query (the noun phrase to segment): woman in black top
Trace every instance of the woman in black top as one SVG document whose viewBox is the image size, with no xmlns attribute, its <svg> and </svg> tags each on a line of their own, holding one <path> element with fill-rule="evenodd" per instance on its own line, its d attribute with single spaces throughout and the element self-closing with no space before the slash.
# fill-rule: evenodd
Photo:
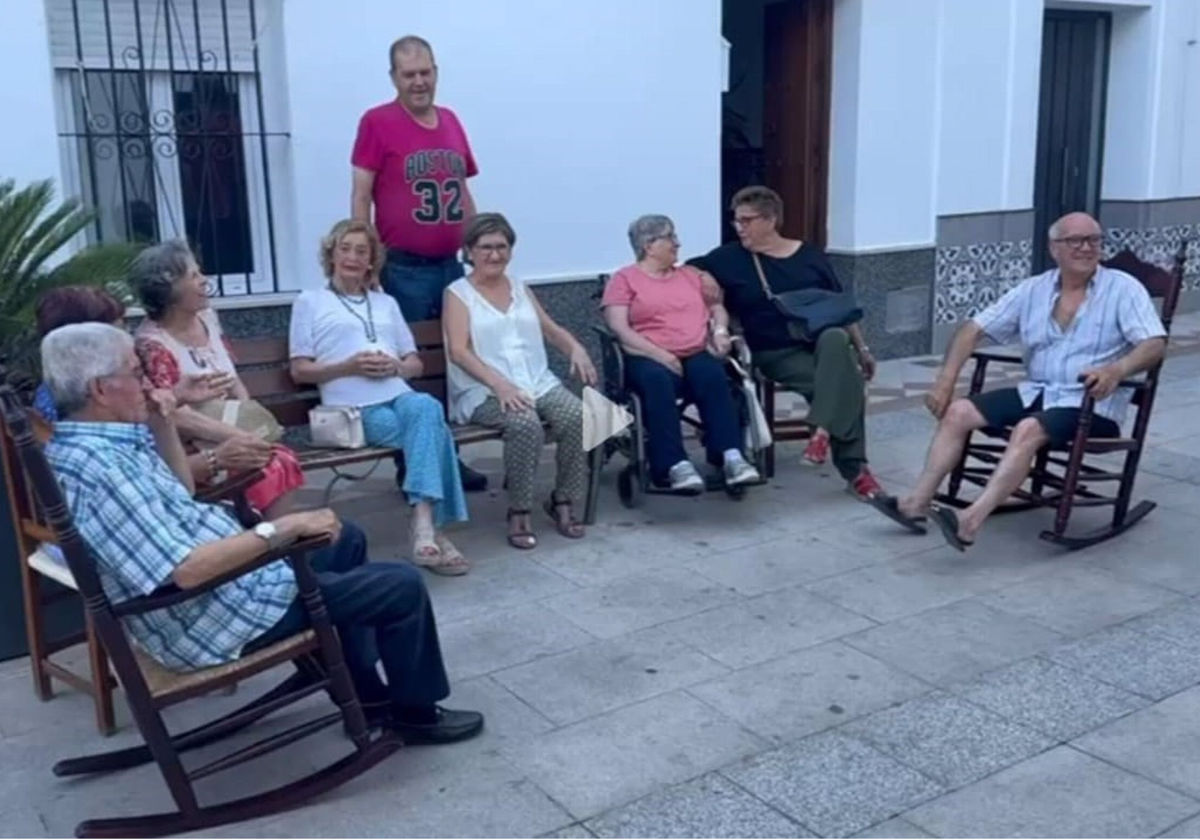
<svg viewBox="0 0 1200 840">
<path fill-rule="evenodd" d="M 823 330 L 814 346 L 791 336 L 787 322 L 763 289 L 764 279 L 774 295 L 807 287 L 841 291 L 841 286 L 825 255 L 809 243 L 784 237 L 778 232 L 783 218 L 782 200 L 775 192 L 765 187 L 753 186 L 742 189 L 732 198 L 733 222 L 740 238 L 690 262 L 715 277 L 719 287 L 707 291 L 723 301 L 729 312 L 739 320 L 757 368 L 770 380 L 803 396 L 809 405 L 808 419 L 815 431 L 802 457 L 808 464 L 821 465 L 830 457 L 853 493 L 864 499 L 881 489 L 867 465 L 864 416 L 866 405 L 865 382 L 875 374 L 875 364 L 858 325 Z M 754 260 L 757 254 L 764 276 L 761 280 Z"/>
</svg>

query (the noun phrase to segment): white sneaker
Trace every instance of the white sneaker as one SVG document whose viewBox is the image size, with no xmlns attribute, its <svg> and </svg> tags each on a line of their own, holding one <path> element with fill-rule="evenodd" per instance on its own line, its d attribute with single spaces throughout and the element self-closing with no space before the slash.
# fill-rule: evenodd
<svg viewBox="0 0 1200 840">
<path fill-rule="evenodd" d="M 726 459 L 724 466 L 724 473 L 726 486 L 736 486 L 758 482 L 762 479 L 756 468 L 740 455 Z"/>
<path fill-rule="evenodd" d="M 706 486 L 704 480 L 695 467 L 690 461 L 685 460 L 678 463 L 670 468 L 668 475 L 671 490 L 695 492 L 704 490 Z"/>
</svg>

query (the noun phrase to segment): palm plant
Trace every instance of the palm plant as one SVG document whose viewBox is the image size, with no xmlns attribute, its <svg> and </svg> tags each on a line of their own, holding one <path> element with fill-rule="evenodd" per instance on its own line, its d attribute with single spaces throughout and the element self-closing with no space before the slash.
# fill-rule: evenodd
<svg viewBox="0 0 1200 840">
<path fill-rule="evenodd" d="M 0 364 L 12 371 L 36 376 L 38 346 L 35 325 L 35 309 L 38 299 L 46 290 L 67 285 L 102 285 L 126 302 L 129 298 L 124 281 L 130 261 L 141 246 L 126 242 L 92 245 L 63 260 L 54 262 L 60 251 L 95 220 L 95 211 L 84 208 L 77 199 L 67 199 L 54 208 L 54 189 L 51 181 L 35 182 L 19 190 L 11 178 L 0 181 Z"/>
</svg>

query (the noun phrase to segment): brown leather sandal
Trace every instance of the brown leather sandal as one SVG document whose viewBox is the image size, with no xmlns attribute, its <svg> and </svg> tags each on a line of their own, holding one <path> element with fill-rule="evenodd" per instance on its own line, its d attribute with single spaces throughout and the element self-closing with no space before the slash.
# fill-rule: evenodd
<svg viewBox="0 0 1200 840">
<path fill-rule="evenodd" d="M 509 508 L 506 515 L 509 531 L 507 538 L 509 544 L 513 547 L 518 549 L 527 550 L 535 548 L 537 544 L 536 534 L 526 526 L 522 526 L 513 531 L 514 518 L 520 516 L 529 516 L 531 511 L 527 509 L 517 509 Z"/>
<path fill-rule="evenodd" d="M 559 500 L 556 492 L 544 503 L 544 509 L 553 522 L 558 533 L 569 539 L 578 539 L 584 537 L 586 532 L 585 526 L 573 517 L 572 504 L 569 500 Z"/>
</svg>

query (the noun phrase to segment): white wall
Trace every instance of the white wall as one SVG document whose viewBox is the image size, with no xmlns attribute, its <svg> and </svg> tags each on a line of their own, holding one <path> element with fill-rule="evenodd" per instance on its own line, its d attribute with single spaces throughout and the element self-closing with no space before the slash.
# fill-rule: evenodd
<svg viewBox="0 0 1200 840">
<path fill-rule="evenodd" d="M 6 81 L 0 87 L 0 112 L 11 121 L 0 134 L 0 178 L 13 178 L 19 188 L 35 180 L 52 179 L 58 184 L 61 176 L 61 165 L 57 133 L 49 41 L 43 0 L 5 0 L 0 27 L 0 74 Z"/>
<path fill-rule="evenodd" d="M 937 214 L 945 215 L 1025 209 L 1032 205 L 1035 166 L 1043 1 L 1039 0 L 991 0 L 985 3 L 944 0 L 942 6 L 940 85 L 941 94 Z"/>
<path fill-rule="evenodd" d="M 389 42 L 404 34 L 416 33 L 432 41 L 440 69 L 439 102 L 456 110 L 469 134 L 482 174 L 471 183 L 479 209 L 504 211 L 519 232 L 514 271 L 525 278 L 558 278 L 611 270 L 632 260 L 625 233 L 628 223 L 641 213 L 660 212 L 673 216 L 689 253 L 719 243 L 721 47 L 721 0 L 590 0 L 511 0 L 505 3 L 447 0 L 425 4 L 398 3 L 393 0 L 356 0 L 354 17 L 330 0 L 286 0 L 283 9 L 299 248 L 308 255 L 331 223 L 349 213 L 350 151 L 361 112 L 395 96 L 387 72 Z M 304 287 L 317 282 L 315 261 L 308 265 L 289 285 Z"/>
<path fill-rule="evenodd" d="M 831 119 L 829 248 L 836 251 L 886 250 L 931 244 L 935 238 L 936 166 L 939 156 L 937 131 L 939 102 L 940 0 L 837 0 L 835 5 L 832 114 Z"/>
</svg>

